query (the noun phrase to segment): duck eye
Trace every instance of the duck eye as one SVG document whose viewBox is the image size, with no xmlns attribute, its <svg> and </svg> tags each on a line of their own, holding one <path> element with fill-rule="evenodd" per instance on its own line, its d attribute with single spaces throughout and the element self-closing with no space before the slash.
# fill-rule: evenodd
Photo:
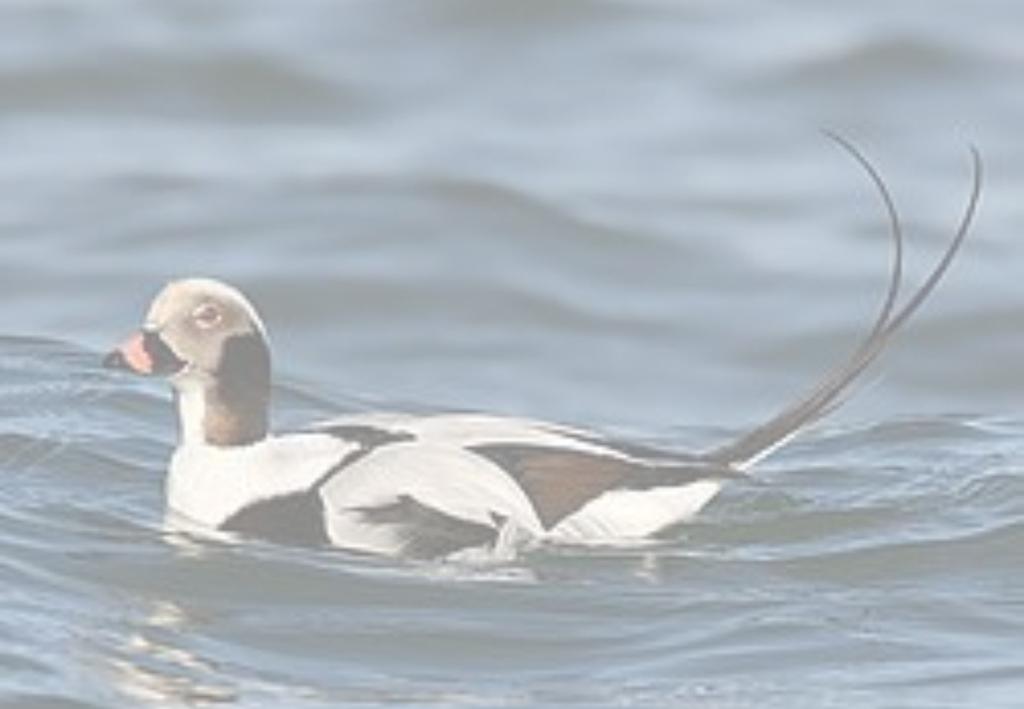
<svg viewBox="0 0 1024 709">
<path fill-rule="evenodd" d="M 211 304 L 202 304 L 192 314 L 192 318 L 196 325 L 202 329 L 209 329 L 218 325 L 222 319 L 222 313 L 217 307 Z"/>
</svg>

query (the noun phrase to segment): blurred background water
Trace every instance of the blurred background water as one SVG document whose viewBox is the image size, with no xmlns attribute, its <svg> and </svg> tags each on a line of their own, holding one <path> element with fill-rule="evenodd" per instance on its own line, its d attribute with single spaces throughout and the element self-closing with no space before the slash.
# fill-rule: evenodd
<svg viewBox="0 0 1024 709">
<path fill-rule="evenodd" d="M 1024 688 L 1024 473 L 1022 301 L 1024 126 L 1024 9 L 1009 0 L 829 3 L 732 1 L 264 0 L 4 0 L 0 14 L 0 703 L 30 707 L 419 705 L 787 707 L 1012 707 Z M 249 291 L 269 322 L 276 356 L 280 426 L 359 408 L 477 409 L 557 420 L 672 448 L 709 446 L 757 422 L 824 372 L 866 326 L 884 285 L 888 257 L 883 214 L 863 174 L 819 133 L 824 128 L 849 136 L 876 160 L 904 210 L 914 275 L 922 274 L 951 235 L 969 190 L 967 144 L 978 144 L 987 164 L 987 188 L 973 237 L 946 282 L 847 407 L 763 467 L 757 480 L 734 486 L 676 537 L 644 550 L 549 550 L 503 567 L 475 569 L 369 560 L 316 550 L 185 544 L 161 534 L 162 475 L 175 435 L 168 394 L 161 386 L 100 372 L 97 356 L 137 324 L 149 299 L 167 278 L 197 274 L 225 277 Z"/>
</svg>

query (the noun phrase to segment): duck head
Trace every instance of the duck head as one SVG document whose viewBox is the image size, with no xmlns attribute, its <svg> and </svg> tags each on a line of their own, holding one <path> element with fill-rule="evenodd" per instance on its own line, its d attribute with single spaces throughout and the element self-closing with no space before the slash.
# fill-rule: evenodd
<svg viewBox="0 0 1024 709">
<path fill-rule="evenodd" d="M 264 326 L 254 307 L 239 290 L 222 282 L 210 279 L 191 278 L 170 282 L 153 300 L 140 330 L 104 358 L 103 366 L 144 375 L 166 377 L 174 388 L 179 413 L 181 445 L 200 444 L 219 446 L 236 446 L 252 444 L 267 437 L 271 368 L 269 347 Z"/>
</svg>

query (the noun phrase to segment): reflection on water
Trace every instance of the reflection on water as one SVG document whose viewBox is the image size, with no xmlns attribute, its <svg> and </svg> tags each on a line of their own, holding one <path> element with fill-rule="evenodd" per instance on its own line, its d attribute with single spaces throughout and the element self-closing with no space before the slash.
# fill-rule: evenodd
<svg viewBox="0 0 1024 709">
<path fill-rule="evenodd" d="M 213 665 L 188 651 L 175 646 L 175 642 L 186 628 L 187 618 L 179 607 L 169 601 L 155 601 L 140 623 L 126 635 L 121 646 L 107 658 L 107 669 L 111 678 L 111 684 L 129 700 L 153 706 L 165 706 L 167 702 L 192 704 L 230 701 L 238 697 L 230 683 L 225 682 Z"/>
</svg>

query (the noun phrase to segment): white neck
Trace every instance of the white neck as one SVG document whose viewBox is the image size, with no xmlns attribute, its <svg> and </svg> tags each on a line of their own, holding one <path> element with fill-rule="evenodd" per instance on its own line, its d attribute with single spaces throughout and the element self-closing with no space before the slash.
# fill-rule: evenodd
<svg viewBox="0 0 1024 709">
<path fill-rule="evenodd" d="M 200 380 L 188 378 L 179 380 L 174 384 L 179 421 L 179 446 L 206 445 L 205 426 L 207 404 L 206 397 L 206 385 Z"/>
<path fill-rule="evenodd" d="M 174 382 L 179 416 L 180 446 L 205 446 L 230 447 L 250 445 L 264 439 L 268 433 L 267 419 L 269 400 L 257 390 L 250 393 L 247 389 L 241 398 L 226 397 L 223 382 L 211 378 L 190 373 Z"/>
</svg>

